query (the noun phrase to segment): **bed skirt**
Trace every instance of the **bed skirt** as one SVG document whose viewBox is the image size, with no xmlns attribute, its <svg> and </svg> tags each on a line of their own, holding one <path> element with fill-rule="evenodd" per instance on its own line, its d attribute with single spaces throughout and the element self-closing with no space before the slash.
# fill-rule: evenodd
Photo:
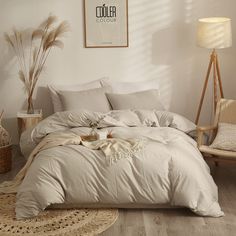
<svg viewBox="0 0 236 236">
<path fill-rule="evenodd" d="M 179 208 L 183 208 L 185 207 L 177 206 L 172 206 L 168 204 L 102 204 L 96 203 L 98 204 L 53 204 L 48 207 L 48 208 L 53 209 L 70 209 L 75 208 L 79 209 L 90 208 L 96 209 L 103 208 L 112 208 L 129 209 L 167 209 L 174 208 L 172 209 Z"/>
</svg>

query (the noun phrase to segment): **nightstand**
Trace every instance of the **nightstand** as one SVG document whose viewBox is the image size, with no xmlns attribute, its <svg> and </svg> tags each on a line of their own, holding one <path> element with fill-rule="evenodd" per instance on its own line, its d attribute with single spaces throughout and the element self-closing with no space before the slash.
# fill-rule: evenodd
<svg viewBox="0 0 236 236">
<path fill-rule="evenodd" d="M 18 112 L 17 114 L 18 130 L 19 138 L 21 135 L 25 130 L 37 125 L 42 119 L 42 109 L 38 109 L 40 110 L 35 110 L 35 113 L 33 114 L 27 114 L 27 112 L 26 111 Z"/>
</svg>

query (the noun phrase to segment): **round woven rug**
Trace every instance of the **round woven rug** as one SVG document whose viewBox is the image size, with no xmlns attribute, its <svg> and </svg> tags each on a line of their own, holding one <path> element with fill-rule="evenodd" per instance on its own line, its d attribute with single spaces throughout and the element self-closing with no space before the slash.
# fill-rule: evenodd
<svg viewBox="0 0 236 236">
<path fill-rule="evenodd" d="M 78 209 L 62 210 L 52 209 L 43 211 L 40 215 L 34 218 L 25 220 L 15 220 L 15 195 L 8 195 L 0 195 L 0 235 L 3 236 L 40 236 L 77 236 L 81 235 L 85 236 L 96 235 L 104 231 L 110 227 L 116 220 L 118 216 L 118 209 Z"/>
</svg>

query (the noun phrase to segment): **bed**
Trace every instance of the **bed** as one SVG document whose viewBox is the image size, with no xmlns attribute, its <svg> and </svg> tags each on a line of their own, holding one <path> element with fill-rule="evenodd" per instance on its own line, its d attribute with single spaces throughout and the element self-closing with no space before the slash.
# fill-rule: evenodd
<svg viewBox="0 0 236 236">
<path fill-rule="evenodd" d="M 135 140 L 141 141 L 141 148 L 129 155 L 111 161 L 106 157 L 101 149 L 93 149 L 77 143 L 68 143 L 64 145 L 58 145 L 42 150 L 37 154 L 17 192 L 16 211 L 16 218 L 21 219 L 36 216 L 41 211 L 48 207 L 85 207 L 98 208 L 102 207 L 127 208 L 156 208 L 161 206 L 182 207 L 189 207 L 196 215 L 218 217 L 223 215 L 218 202 L 218 192 L 217 187 L 212 178 L 208 167 L 197 148 L 195 141 L 187 134 L 196 127 L 193 123 L 180 115 L 168 111 L 129 109 L 127 110 L 115 110 L 107 112 L 94 112 L 85 110 L 58 112 L 39 123 L 32 131 L 28 132 L 28 140 L 32 140 L 34 145 L 38 144 L 49 135 L 71 135 L 76 138 L 91 133 L 91 122 L 99 121 L 99 131 L 110 133 L 114 139 Z"/>
<path fill-rule="evenodd" d="M 27 160 L 25 167 L 19 172 L 13 182 L 0 184 L 0 192 L 5 193 L 17 192 L 16 207 L 16 219 L 22 219 L 36 216 L 46 208 L 69 208 L 73 207 L 84 208 L 146 208 L 173 207 L 187 207 L 197 214 L 203 216 L 219 217 L 224 215 L 218 203 L 218 190 L 209 169 L 197 147 L 196 142 L 188 135 L 191 131 L 196 129 L 195 125 L 190 121 L 182 116 L 166 110 L 160 93 L 159 82 L 155 80 L 133 83 L 112 82 L 106 78 L 81 85 L 53 87 L 49 87 L 54 109 L 54 114 L 43 120 L 34 128 L 25 132 L 21 137 L 21 149 Z M 98 134 L 99 139 L 93 142 L 85 141 L 81 138 L 90 135 L 92 131 Z"/>
</svg>

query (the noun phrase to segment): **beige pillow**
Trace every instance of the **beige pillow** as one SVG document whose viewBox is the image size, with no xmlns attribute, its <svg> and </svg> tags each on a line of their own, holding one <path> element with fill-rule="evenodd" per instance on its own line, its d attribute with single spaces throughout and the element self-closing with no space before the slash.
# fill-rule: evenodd
<svg viewBox="0 0 236 236">
<path fill-rule="evenodd" d="M 54 112 L 58 112 L 63 111 L 62 103 L 60 99 L 60 94 L 59 96 L 60 91 L 82 91 L 91 89 L 100 88 L 101 86 L 101 80 L 105 82 L 106 81 L 109 79 L 106 77 L 105 77 L 103 78 L 86 83 L 81 84 L 63 85 L 48 85 L 48 87 L 50 94 L 53 106 Z"/>
<path fill-rule="evenodd" d="M 155 89 L 151 89 L 153 90 L 148 90 L 134 93 L 126 94 L 120 94 L 108 93 L 106 94 L 111 105 L 114 110 L 134 109 L 138 109 L 153 110 L 153 109 L 160 110 L 164 110 L 163 106 L 160 101 L 159 95 L 159 91 Z"/>
<path fill-rule="evenodd" d="M 212 148 L 224 150 L 231 151 L 236 151 L 236 124 L 223 123 L 219 123 L 218 127 L 218 131 L 216 137 L 213 142 L 210 146 Z"/>
<path fill-rule="evenodd" d="M 110 104 L 109 103 L 105 94 L 106 92 L 110 91 L 109 88 L 105 87 L 103 88 L 99 88 L 81 91 L 60 91 L 59 95 L 62 102 L 63 110 L 74 110 L 83 109 L 100 112 L 107 112 L 111 110 Z"/>
<path fill-rule="evenodd" d="M 159 89 L 160 85 L 159 87 L 160 80 L 158 79 L 148 80 L 144 81 L 132 82 L 127 82 L 111 81 L 107 79 L 101 79 L 102 88 L 103 87 L 107 87 L 107 86 L 111 87 L 113 92 L 115 93 L 122 94 L 126 94 L 130 93 L 139 92 L 152 89 Z"/>
</svg>

